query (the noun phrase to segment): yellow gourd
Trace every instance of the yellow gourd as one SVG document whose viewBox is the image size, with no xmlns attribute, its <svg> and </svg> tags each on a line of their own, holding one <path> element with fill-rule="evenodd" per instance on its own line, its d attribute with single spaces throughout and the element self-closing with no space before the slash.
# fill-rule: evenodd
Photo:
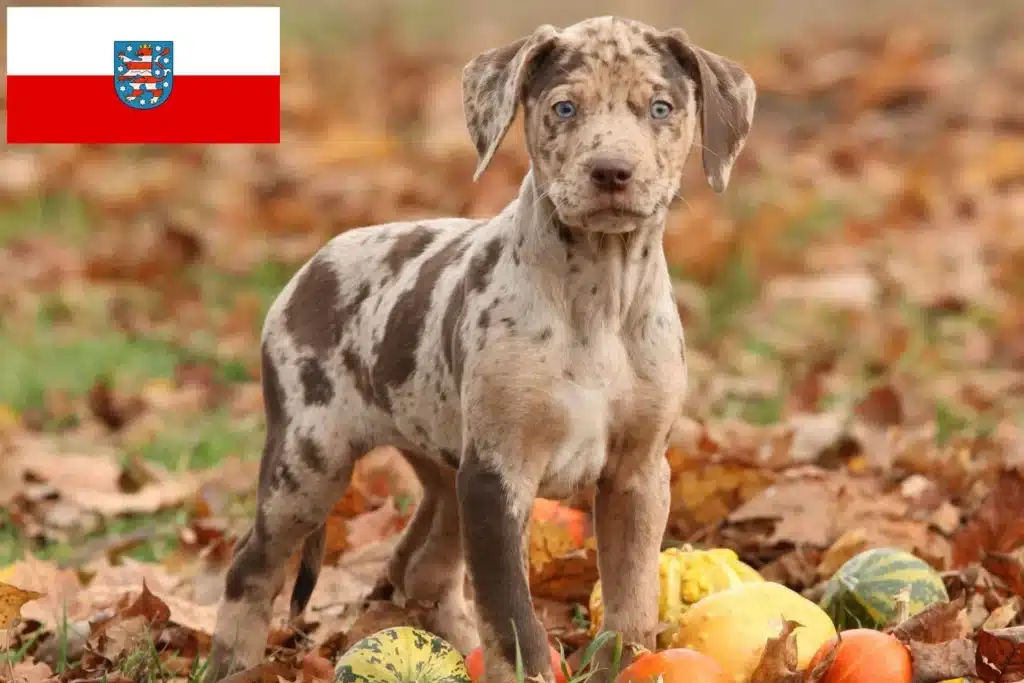
<svg viewBox="0 0 1024 683">
<path fill-rule="evenodd" d="M 698 602 L 684 614 L 670 647 L 690 648 L 713 658 L 726 669 L 734 683 L 747 683 L 761 658 L 767 639 L 779 636 L 784 620 L 793 620 L 801 624 L 795 631 L 799 667 L 804 670 L 823 643 L 836 636 L 836 629 L 830 618 L 819 606 L 783 585 L 771 581 L 740 585 L 711 595 Z"/>
<path fill-rule="evenodd" d="M 763 582 L 763 578 L 751 567 L 740 561 L 734 550 L 723 548 L 696 550 L 687 544 L 680 548 L 669 548 L 661 552 L 659 559 L 659 622 L 673 626 L 658 636 L 658 648 L 667 648 L 683 615 L 693 604 L 711 594 L 744 583 Z M 598 632 L 603 618 L 603 606 L 601 584 L 598 580 L 593 588 L 589 602 L 591 624 L 590 631 L 591 637 Z"/>
</svg>

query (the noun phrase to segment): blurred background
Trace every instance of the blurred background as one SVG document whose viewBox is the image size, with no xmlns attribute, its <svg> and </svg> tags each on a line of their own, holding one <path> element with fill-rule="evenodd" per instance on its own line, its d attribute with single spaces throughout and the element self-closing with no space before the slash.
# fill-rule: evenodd
<svg viewBox="0 0 1024 683">
<path fill-rule="evenodd" d="M 671 536 L 692 538 L 758 492 L 787 466 L 812 463 L 899 482 L 916 473 L 952 500 L 967 504 L 992 468 L 1024 457 L 1024 10 L 1018 0 L 718 0 L 714 2 L 538 0 L 303 0 L 282 4 L 282 143 L 274 146 L 12 147 L 0 151 L 0 500 L 7 512 L 0 523 L 0 560 L 9 561 L 25 550 L 65 559 L 83 538 L 148 530 L 141 556 L 161 557 L 182 540 L 176 530 L 196 509 L 131 495 L 153 477 L 185 477 L 234 463 L 251 468 L 233 480 L 247 493 L 263 437 L 257 339 L 265 310 L 293 271 L 331 236 L 355 226 L 413 217 L 494 214 L 512 198 L 528 165 L 517 127 L 479 183 L 471 180 L 476 159 L 462 120 L 459 70 L 478 51 L 515 39 L 543 22 L 561 25 L 595 14 L 618 13 L 666 27 L 681 26 L 702 46 L 743 62 L 760 89 L 753 130 L 726 194 L 713 195 L 692 156 L 681 202 L 670 218 L 664 240 L 688 337 L 691 384 L 686 416 L 671 455 L 677 474 Z M 72 457 L 103 455 L 120 464 L 116 480 L 89 483 L 89 464 L 74 470 Z M 81 492 L 91 486 L 121 497 L 98 503 Z"/>
</svg>

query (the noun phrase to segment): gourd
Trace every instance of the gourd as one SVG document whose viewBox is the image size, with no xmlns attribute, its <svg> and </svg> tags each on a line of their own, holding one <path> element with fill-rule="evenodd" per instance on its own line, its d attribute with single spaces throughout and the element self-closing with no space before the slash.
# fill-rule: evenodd
<svg viewBox="0 0 1024 683">
<path fill-rule="evenodd" d="M 616 677 L 616 683 L 730 683 L 730 678 L 724 669 L 712 658 L 690 649 L 677 648 L 654 652 L 643 653 Z"/>
<path fill-rule="evenodd" d="M 679 630 L 673 639 L 672 646 L 690 648 L 715 659 L 726 671 L 734 683 L 747 683 L 760 660 L 768 639 L 779 636 L 785 620 L 793 620 L 801 625 L 793 632 L 796 641 L 799 669 L 805 669 L 822 644 L 836 635 L 836 629 L 828 616 L 819 606 L 783 585 L 772 582 L 744 584 L 715 593 L 697 602 L 682 617 Z"/>
<path fill-rule="evenodd" d="M 464 659 L 453 646 L 438 636 L 423 630 L 406 626 L 400 626 L 383 630 L 363 638 L 345 652 L 335 666 L 335 683 L 471 683 Z"/>
<path fill-rule="evenodd" d="M 907 551 L 895 548 L 875 548 L 860 553 L 843 564 L 827 583 L 820 605 L 829 615 L 840 631 L 859 628 L 883 629 L 896 619 L 898 611 L 897 595 L 903 589 L 907 589 L 909 594 L 907 616 L 913 616 L 931 604 L 948 601 L 948 595 L 940 574 L 925 562 Z"/>
<path fill-rule="evenodd" d="M 671 626 L 657 637 L 658 647 L 663 649 L 669 647 L 678 624 L 683 615 L 693 604 L 711 594 L 738 585 L 764 580 L 755 570 L 741 561 L 733 550 L 725 548 L 699 550 L 686 545 L 679 548 L 668 548 L 659 554 L 659 621 Z M 592 636 L 599 632 L 603 617 L 603 607 L 601 582 L 597 581 L 593 589 L 589 601 L 591 625 L 590 632 Z"/>
<path fill-rule="evenodd" d="M 894 636 L 871 629 L 854 629 L 842 632 L 841 639 L 834 638 L 822 644 L 809 665 L 812 668 L 828 655 L 835 646 L 838 650 L 821 683 L 910 683 L 912 678 L 912 661 L 908 649 Z"/>
</svg>

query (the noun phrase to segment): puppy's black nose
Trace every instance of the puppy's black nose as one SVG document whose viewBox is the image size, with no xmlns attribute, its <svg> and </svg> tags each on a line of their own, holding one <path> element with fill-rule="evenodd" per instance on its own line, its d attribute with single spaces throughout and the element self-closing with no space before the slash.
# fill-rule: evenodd
<svg viewBox="0 0 1024 683">
<path fill-rule="evenodd" d="M 590 166 L 590 178 L 595 187 L 600 190 L 609 192 L 620 191 L 627 188 L 633 175 L 633 164 L 621 158 L 601 158 L 593 161 Z"/>
</svg>

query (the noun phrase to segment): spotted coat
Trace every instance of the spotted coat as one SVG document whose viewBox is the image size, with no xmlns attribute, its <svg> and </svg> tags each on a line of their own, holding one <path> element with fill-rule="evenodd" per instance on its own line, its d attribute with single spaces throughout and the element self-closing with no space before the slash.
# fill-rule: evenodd
<svg viewBox="0 0 1024 683">
<path fill-rule="evenodd" d="M 514 201 L 492 220 L 449 218 L 372 226 L 348 231 L 327 243 L 295 274 L 268 311 L 262 335 L 262 378 L 267 427 L 254 524 L 239 543 L 225 583 L 207 681 L 256 662 L 263 656 L 272 600 L 283 587 L 288 558 L 301 547 L 301 562 L 292 595 L 292 616 L 302 614 L 315 587 L 323 555 L 325 517 L 348 483 L 355 460 L 374 446 L 389 444 L 400 448 L 424 484 L 424 495 L 388 567 L 390 591 L 428 605 L 428 626 L 464 652 L 483 643 L 487 683 L 512 683 L 517 637 L 527 675 L 552 679 L 546 637 L 534 613 L 523 564 L 523 533 L 534 496 L 566 497 L 583 487 L 596 486 L 595 521 L 605 605 L 604 627 L 619 631 L 627 641 L 653 647 L 657 626 L 657 555 L 668 512 L 668 471 L 663 452 L 685 391 L 685 345 L 661 243 L 667 209 L 678 195 L 681 169 L 698 134 L 706 178 L 715 191 L 724 190 L 752 123 L 755 97 L 753 82 L 738 64 L 695 45 L 678 29 L 663 31 L 626 19 L 600 16 L 563 29 L 542 25 L 531 35 L 476 56 L 463 70 L 464 114 L 484 172 L 521 106 L 531 166 Z M 476 599 L 469 605 L 463 587 L 468 565 Z"/>
</svg>

